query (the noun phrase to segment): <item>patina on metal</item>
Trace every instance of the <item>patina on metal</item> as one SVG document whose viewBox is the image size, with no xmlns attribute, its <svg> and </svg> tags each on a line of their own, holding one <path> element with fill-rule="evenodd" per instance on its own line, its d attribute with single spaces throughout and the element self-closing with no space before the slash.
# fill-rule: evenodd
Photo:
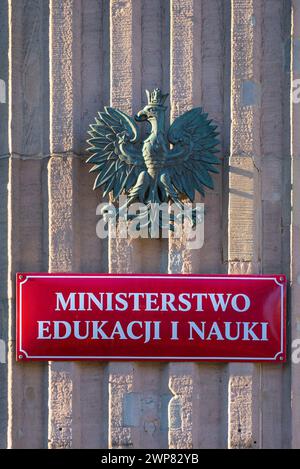
<svg viewBox="0 0 300 469">
<path fill-rule="evenodd" d="M 94 189 L 104 186 L 103 197 L 111 192 L 115 201 L 123 193 L 127 195 L 126 208 L 134 202 L 140 202 L 149 207 L 155 203 L 159 204 L 173 201 L 178 207 L 183 208 L 182 200 L 186 198 L 193 203 L 195 199 L 195 190 L 204 197 L 206 188 L 213 189 L 214 185 L 210 173 L 218 173 L 216 167 L 220 162 L 216 155 L 218 142 L 216 127 L 200 107 L 194 108 L 177 117 L 166 134 L 165 129 L 165 113 L 167 108 L 164 104 L 168 96 L 163 94 L 160 89 L 156 88 L 151 92 L 146 90 L 148 104 L 132 118 L 120 110 L 110 107 L 105 107 L 103 112 L 99 112 L 94 124 L 90 126 L 89 136 L 93 137 L 88 140 L 89 146 L 88 151 L 93 154 L 86 161 L 95 165 L 89 170 L 97 173 Z M 136 122 L 148 122 L 151 126 L 150 132 L 143 140 Z M 192 221 L 195 222 L 196 213 L 192 211 Z M 141 224 L 145 224 L 141 214 Z M 172 222 L 169 227 L 173 229 Z"/>
</svg>

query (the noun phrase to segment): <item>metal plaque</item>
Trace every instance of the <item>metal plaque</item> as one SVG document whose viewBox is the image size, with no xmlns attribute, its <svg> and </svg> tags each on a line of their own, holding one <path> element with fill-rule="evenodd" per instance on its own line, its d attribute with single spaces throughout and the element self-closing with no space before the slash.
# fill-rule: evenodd
<svg viewBox="0 0 300 469">
<path fill-rule="evenodd" d="M 234 361 L 260 361 L 283 362 L 286 358 L 286 278 L 282 275 L 201 275 L 113 274 L 17 273 L 17 360 L 129 360 Z"/>
</svg>

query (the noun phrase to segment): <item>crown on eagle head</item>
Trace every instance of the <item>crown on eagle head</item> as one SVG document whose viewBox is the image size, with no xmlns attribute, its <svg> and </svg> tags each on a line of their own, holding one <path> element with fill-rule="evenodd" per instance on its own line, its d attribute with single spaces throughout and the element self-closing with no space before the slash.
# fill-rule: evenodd
<svg viewBox="0 0 300 469">
<path fill-rule="evenodd" d="M 158 106 L 163 105 L 168 96 L 168 94 L 163 95 L 160 89 L 158 88 L 157 88 L 152 91 L 146 90 L 146 93 L 148 101 L 148 105 L 154 105 Z"/>
</svg>

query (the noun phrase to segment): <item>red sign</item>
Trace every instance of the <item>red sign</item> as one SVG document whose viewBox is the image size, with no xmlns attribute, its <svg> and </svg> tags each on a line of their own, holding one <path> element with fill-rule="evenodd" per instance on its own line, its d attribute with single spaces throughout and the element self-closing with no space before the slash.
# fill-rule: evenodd
<svg viewBox="0 0 300 469">
<path fill-rule="evenodd" d="M 17 360 L 148 360 L 235 361 L 285 361 L 286 357 L 286 312 L 286 279 L 283 275 L 256 276 L 216 275 L 72 274 L 18 273 L 17 277 Z"/>
</svg>

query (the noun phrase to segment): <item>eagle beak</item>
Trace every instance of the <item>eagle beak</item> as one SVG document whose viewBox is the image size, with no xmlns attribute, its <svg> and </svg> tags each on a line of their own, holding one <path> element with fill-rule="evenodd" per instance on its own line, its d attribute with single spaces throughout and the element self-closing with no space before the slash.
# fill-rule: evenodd
<svg viewBox="0 0 300 469">
<path fill-rule="evenodd" d="M 144 110 L 142 110 L 138 112 L 134 117 L 136 121 L 141 122 L 147 120 L 147 115 Z"/>
</svg>

